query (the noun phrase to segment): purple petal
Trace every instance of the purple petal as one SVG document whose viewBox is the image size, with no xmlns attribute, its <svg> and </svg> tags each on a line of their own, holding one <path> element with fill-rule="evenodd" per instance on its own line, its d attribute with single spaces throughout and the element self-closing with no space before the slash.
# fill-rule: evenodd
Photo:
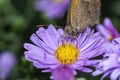
<svg viewBox="0 0 120 80">
<path fill-rule="evenodd" d="M 103 73 L 101 70 L 97 70 L 93 72 L 92 75 L 95 76 L 99 75 Z"/>
<path fill-rule="evenodd" d="M 93 40 L 90 40 L 92 41 L 87 44 L 87 45 L 80 49 L 80 51 L 84 51 L 84 50 L 93 48 L 98 42 L 101 38 L 102 37 L 99 37 Z"/>
<path fill-rule="evenodd" d="M 30 40 L 36 45 L 40 47 L 42 47 L 42 44 L 44 44 L 45 45 L 45 43 L 44 43 L 38 37 L 36 34 L 33 34 L 31 35 Z M 42 43 L 42 44 L 41 43 Z"/>
<path fill-rule="evenodd" d="M 35 7 L 37 11 L 41 11 L 45 13 L 47 17 L 53 19 L 57 18 L 61 18 L 63 16 L 67 9 L 70 1 L 68 0 L 60 0 L 63 2 L 57 2 L 54 0 L 36 0 L 35 5 Z"/>
<path fill-rule="evenodd" d="M 48 45 L 39 39 L 39 42 L 36 41 L 38 41 L 38 37 L 34 34 L 33 33 L 31 37 L 30 38 L 32 42 L 33 40 L 35 44 L 41 48 L 44 48 L 45 51 L 51 54 L 55 53 L 54 52 L 54 50 L 52 46 Z"/>
<path fill-rule="evenodd" d="M 48 32 L 51 36 L 51 38 L 54 40 L 51 42 L 54 42 L 54 44 L 58 45 L 58 41 L 59 35 L 57 31 L 52 24 L 50 25 L 49 25 L 47 30 Z"/>
<path fill-rule="evenodd" d="M 33 64 L 36 68 L 48 68 L 53 69 L 57 67 L 58 65 L 59 67 L 58 63 L 51 63 L 47 64 L 43 62 L 38 61 L 34 61 Z"/>
<path fill-rule="evenodd" d="M 111 69 L 110 71 L 108 71 L 105 73 L 104 74 L 100 80 L 102 80 L 111 73 Z"/>
<path fill-rule="evenodd" d="M 48 32 L 48 31 L 43 28 L 39 28 L 39 29 L 36 33 L 38 37 L 39 35 L 39 38 L 43 40 L 47 45 L 52 47 L 52 49 L 55 49 L 57 45 L 55 44 L 52 37 Z M 54 33 L 54 35 L 55 35 L 55 34 Z M 49 43 L 49 44 L 48 45 L 48 43 Z"/>
<path fill-rule="evenodd" d="M 52 71 L 52 78 L 55 80 L 75 80 L 74 75 L 72 68 L 71 68 L 67 66 L 59 66 L 59 67 L 53 70 Z"/>
<path fill-rule="evenodd" d="M 25 48 L 30 51 L 26 51 L 25 54 L 25 58 L 30 61 L 34 61 L 35 60 L 39 61 L 50 64 L 51 62 L 55 63 L 54 62 L 56 63 L 56 60 L 54 56 L 50 54 L 46 54 L 45 52 L 47 51 L 45 51 L 41 48 L 38 47 L 31 44 L 26 43 L 25 45 L 24 43 L 24 48 Z M 50 60 L 49 61 L 49 59 L 50 59 Z"/>
<path fill-rule="evenodd" d="M 76 69 L 81 71 L 84 72 L 88 73 L 92 72 L 92 69 L 86 68 L 87 67 L 83 67 L 79 68 L 76 68 Z"/>
<path fill-rule="evenodd" d="M 59 36 L 62 36 L 64 33 L 63 29 L 58 29 L 58 32 Z"/>
<path fill-rule="evenodd" d="M 97 29 L 108 41 L 112 35 L 109 31 L 109 30 L 106 29 L 103 25 L 99 24 L 98 26 L 97 24 Z"/>
<path fill-rule="evenodd" d="M 78 48 L 80 48 L 82 46 L 85 41 L 86 41 L 87 37 L 89 37 L 92 33 L 90 28 L 87 28 L 85 32 L 80 34 L 78 37 L 78 43 L 79 41 Z"/>
<path fill-rule="evenodd" d="M 99 60 L 95 59 L 96 60 L 90 60 L 86 62 L 86 65 L 93 65 L 98 63 L 102 61 L 103 60 Z"/>
<path fill-rule="evenodd" d="M 120 38 L 116 38 L 111 42 L 114 44 L 120 44 Z"/>
<path fill-rule="evenodd" d="M 120 79 L 120 69 L 116 69 L 111 73 L 110 78 L 112 80 L 117 80 L 118 76 Z"/>
<path fill-rule="evenodd" d="M 109 18 L 105 18 L 104 20 L 104 24 L 107 29 L 112 33 L 114 37 L 120 37 L 120 35 L 113 25 L 110 19 Z"/>
<path fill-rule="evenodd" d="M 81 66 L 84 66 L 87 60 L 83 59 L 85 60 L 79 59 L 81 60 L 78 60 L 73 64 L 70 65 L 75 69 L 78 68 L 81 68 Z"/>
<path fill-rule="evenodd" d="M 7 77 L 11 70 L 15 65 L 16 63 L 16 59 L 14 55 L 12 53 L 8 52 L 2 52 L 0 55 L 0 78 L 4 79 L 7 78 Z"/>
</svg>

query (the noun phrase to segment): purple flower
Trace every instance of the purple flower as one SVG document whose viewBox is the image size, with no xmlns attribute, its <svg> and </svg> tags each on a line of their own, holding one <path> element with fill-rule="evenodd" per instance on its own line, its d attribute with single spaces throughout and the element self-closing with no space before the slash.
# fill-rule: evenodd
<svg viewBox="0 0 120 80">
<path fill-rule="evenodd" d="M 107 44 L 109 45 L 106 44 L 105 52 L 106 56 L 104 56 L 102 61 L 97 65 L 96 66 L 96 71 L 93 72 L 93 76 L 96 76 L 101 74 L 104 73 L 103 77 L 100 79 L 103 80 L 105 77 L 110 76 L 110 80 L 118 80 L 118 77 L 120 80 L 120 38 L 115 38 L 112 42 L 112 43 Z"/>
<path fill-rule="evenodd" d="M 9 73 L 16 63 L 16 60 L 14 56 L 12 56 L 14 55 L 9 52 L 3 52 L 1 53 L 0 54 L 0 78 L 4 79 L 2 80 L 6 79 Z"/>
<path fill-rule="evenodd" d="M 25 43 L 24 46 L 24 48 L 28 51 L 25 51 L 25 59 L 32 62 L 35 67 L 37 68 L 41 68 L 46 69 L 41 72 L 51 72 L 52 74 L 51 78 L 55 80 L 74 80 L 74 76 L 76 73 L 75 69 L 76 70 L 79 70 L 83 72 L 90 72 L 93 71 L 89 68 L 85 67 L 86 66 L 91 66 L 96 63 L 100 61 L 98 60 L 94 60 L 90 59 L 93 58 L 101 54 L 102 54 L 102 50 L 100 47 L 103 43 L 104 40 L 103 39 L 100 34 L 101 33 L 94 33 L 94 30 L 92 30 L 89 28 L 87 28 L 85 32 L 80 34 L 78 37 L 79 38 L 73 38 L 68 35 L 65 35 L 62 29 L 60 29 L 56 30 L 53 25 L 49 25 L 47 30 L 42 27 L 40 27 L 38 31 L 37 31 L 31 35 L 30 39 L 34 44 L 29 43 Z"/>
<path fill-rule="evenodd" d="M 52 19 L 59 18 L 63 17 L 67 9 L 70 2 L 70 0 L 36 0 L 35 7 L 37 11 L 41 11 L 45 13 L 47 17 Z"/>
<path fill-rule="evenodd" d="M 97 27 L 97 30 L 102 33 L 102 34 L 106 39 L 106 40 L 110 41 L 115 38 L 120 37 L 120 35 L 118 31 L 116 30 L 111 21 L 109 18 L 105 18 L 104 21 L 103 25 L 101 24 L 100 23 Z"/>
</svg>

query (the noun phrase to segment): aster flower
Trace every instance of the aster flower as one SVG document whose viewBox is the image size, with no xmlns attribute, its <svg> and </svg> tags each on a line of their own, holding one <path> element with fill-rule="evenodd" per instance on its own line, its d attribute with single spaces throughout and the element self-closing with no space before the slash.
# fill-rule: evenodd
<svg viewBox="0 0 120 80">
<path fill-rule="evenodd" d="M 97 27 L 97 30 L 102 33 L 102 34 L 106 39 L 106 40 L 110 41 L 115 38 L 120 37 L 120 35 L 118 31 L 116 30 L 111 21 L 109 18 L 105 18 L 104 21 L 103 25 L 101 24 L 100 23 Z"/>
<path fill-rule="evenodd" d="M 106 54 L 108 55 L 102 58 L 104 59 L 97 65 L 96 66 L 96 71 L 94 71 L 92 75 L 95 76 L 102 74 L 104 74 L 102 78 L 100 79 L 102 80 L 106 77 L 110 76 L 110 80 L 116 80 L 120 79 L 120 38 L 116 38 L 112 41 L 113 42 L 108 44 L 110 45 L 106 45 L 105 51 L 105 55 Z"/>
<path fill-rule="evenodd" d="M 0 53 L 0 79 L 5 80 L 13 67 L 15 66 L 16 62 L 16 60 L 13 54 L 9 52 L 4 52 Z"/>
<path fill-rule="evenodd" d="M 70 0 L 36 0 L 35 5 L 35 7 L 37 11 L 41 11 L 44 12 L 47 17 L 51 19 L 59 18 L 63 17 L 67 9 L 70 2 Z"/>
<path fill-rule="evenodd" d="M 32 62 L 33 64 L 36 68 L 39 68 L 46 69 L 41 72 L 51 72 L 52 74 L 51 78 L 55 80 L 74 80 L 74 75 L 76 75 L 77 74 L 75 70 L 79 70 L 83 72 L 91 72 L 92 70 L 84 66 L 91 66 L 100 61 L 98 60 L 90 60 L 93 58 L 101 54 L 102 54 L 102 50 L 100 47 L 103 43 L 104 41 L 102 37 L 101 38 L 100 33 L 94 33 L 94 30 L 92 30 L 88 27 L 85 32 L 80 34 L 78 37 L 79 38 L 73 38 L 66 34 L 67 35 L 65 35 L 63 30 L 61 29 L 56 30 L 53 25 L 49 25 L 47 30 L 42 27 L 40 27 L 38 31 L 37 31 L 31 35 L 30 39 L 34 44 L 29 43 L 25 43 L 24 46 L 24 48 L 28 51 L 25 51 L 25 59 Z"/>
</svg>

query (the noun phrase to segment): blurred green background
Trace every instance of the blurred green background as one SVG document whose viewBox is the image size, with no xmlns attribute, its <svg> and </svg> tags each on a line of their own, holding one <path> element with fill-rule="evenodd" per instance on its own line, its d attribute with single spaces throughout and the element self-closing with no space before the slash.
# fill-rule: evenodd
<svg viewBox="0 0 120 80">
<path fill-rule="evenodd" d="M 64 27 L 66 18 L 66 13 L 65 15 L 62 19 L 56 20 L 51 20 L 46 17 L 45 16 L 43 13 L 37 12 L 35 11 L 34 6 L 35 0 L 0 0 L 0 49 L 1 51 L 5 51 L 6 50 L 14 53 L 18 60 L 18 62 L 16 66 L 11 73 L 8 78 L 8 80 L 50 80 L 49 78 L 50 74 L 48 73 L 41 73 L 41 70 L 37 69 L 29 62 L 24 59 L 24 52 L 23 43 L 28 42 L 30 42 L 29 38 L 31 34 L 37 30 L 38 29 L 37 25 L 45 25 L 52 24 Z M 117 29 L 119 32 L 120 30 L 120 0 L 101 0 L 101 21 L 106 17 L 110 17 L 114 25 Z M 101 76 L 97 77 L 92 77 L 91 74 L 88 74 L 79 72 L 79 75 L 76 77 L 81 77 L 86 78 L 86 80 L 99 80 Z M 83 80 L 85 79 L 77 79 L 79 80 Z"/>
</svg>

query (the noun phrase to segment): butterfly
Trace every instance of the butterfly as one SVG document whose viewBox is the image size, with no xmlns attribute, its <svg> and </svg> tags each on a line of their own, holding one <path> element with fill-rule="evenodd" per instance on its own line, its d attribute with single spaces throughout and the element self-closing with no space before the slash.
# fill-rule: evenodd
<svg viewBox="0 0 120 80">
<path fill-rule="evenodd" d="M 92 26 L 99 23 L 100 11 L 100 0 L 71 0 L 71 2 L 68 10 L 67 19 L 66 23 L 65 32 L 71 35 L 72 36 L 76 36 L 81 32 L 83 32 L 86 28 L 88 26 Z"/>
</svg>

